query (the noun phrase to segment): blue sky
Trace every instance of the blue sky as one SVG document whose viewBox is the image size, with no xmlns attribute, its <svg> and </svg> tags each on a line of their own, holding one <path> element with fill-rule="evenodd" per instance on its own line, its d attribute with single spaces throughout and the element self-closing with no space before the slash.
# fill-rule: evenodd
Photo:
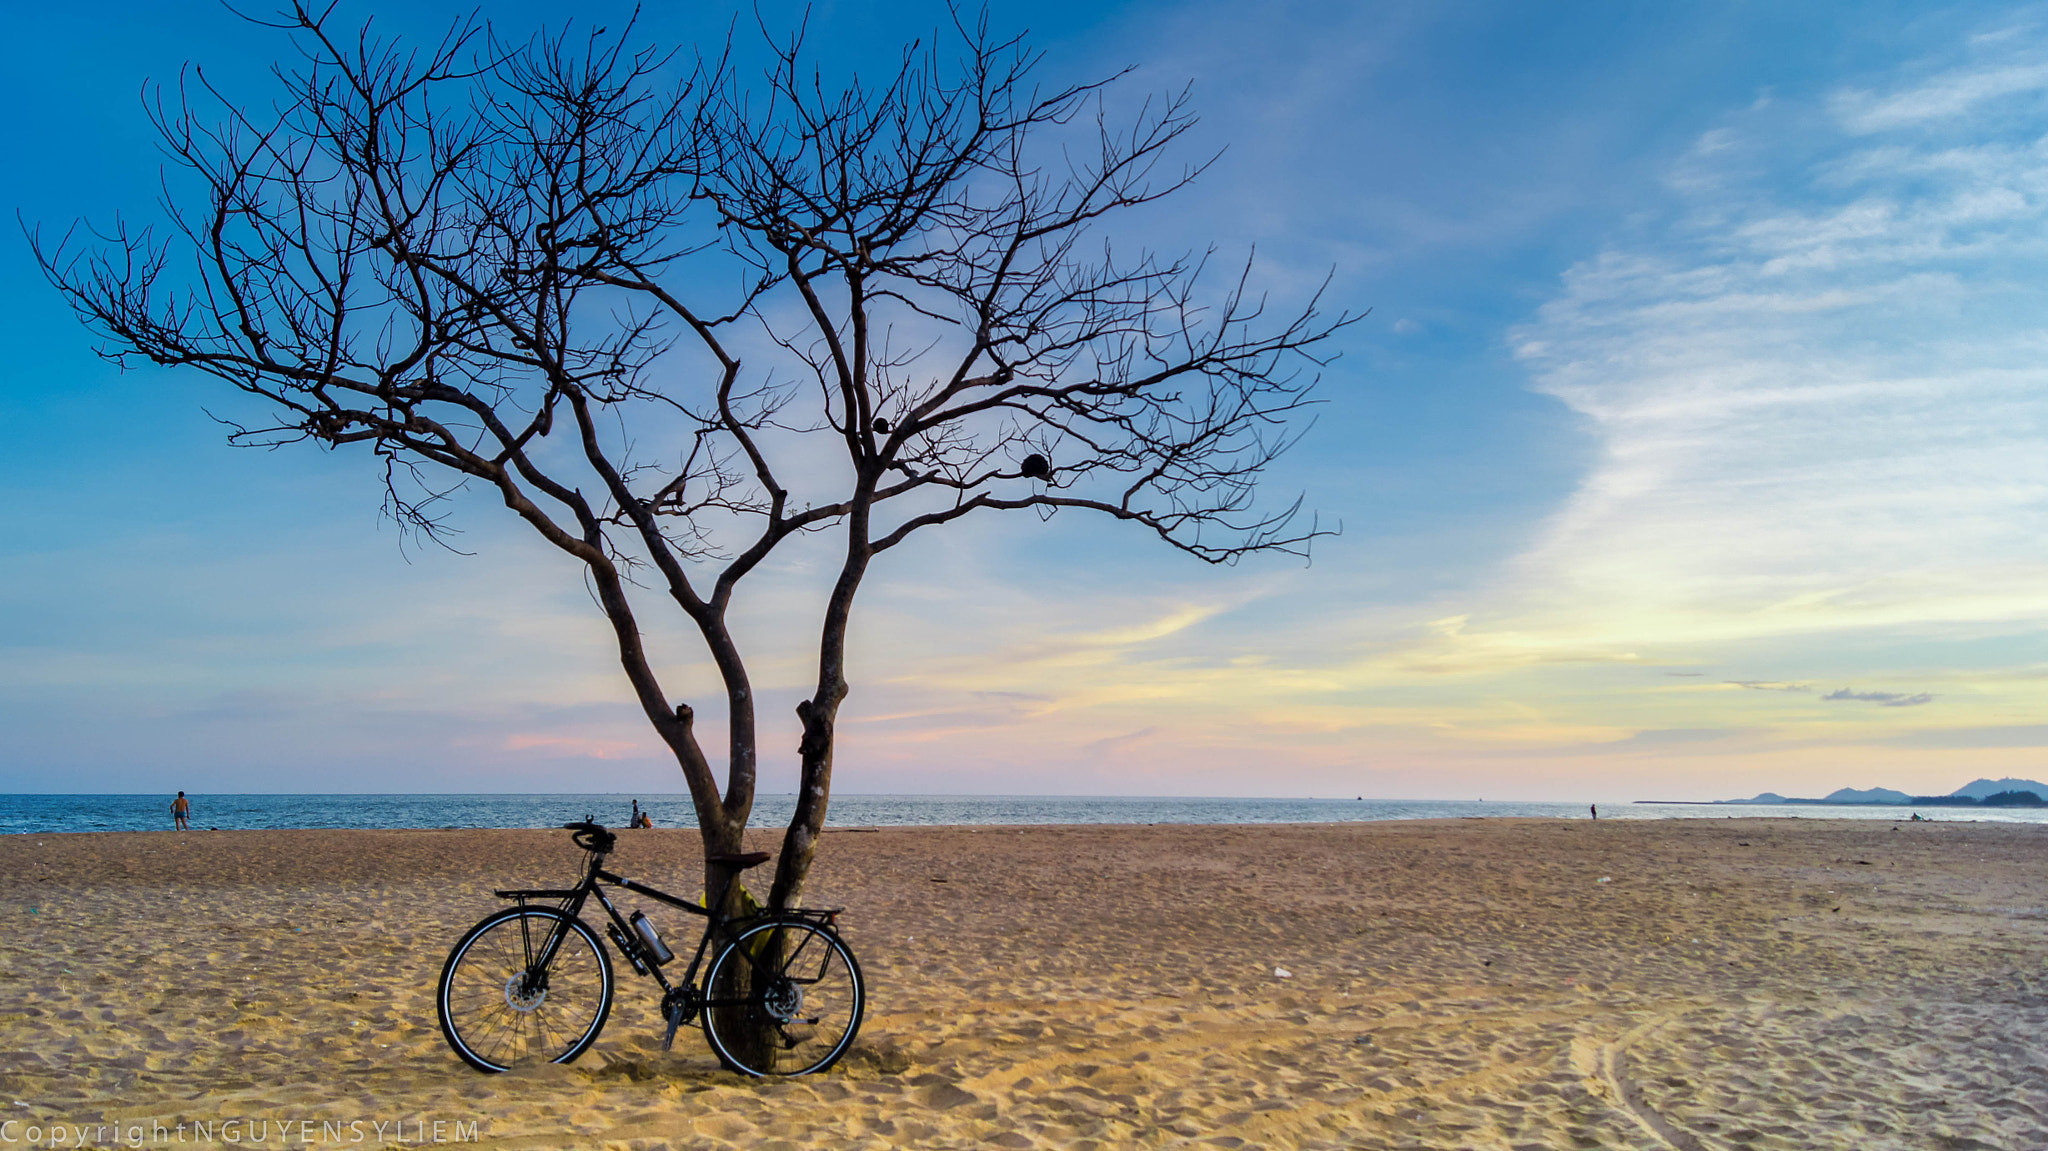
<svg viewBox="0 0 2048 1151">
<path fill-rule="evenodd" d="M 1201 184 L 1117 233 L 1168 250 L 1257 251 L 1263 284 L 1285 299 L 1334 270 L 1333 299 L 1373 315 L 1346 335 L 1315 430 L 1270 482 L 1345 526 L 1308 567 L 1278 559 L 1213 570 L 1109 525 L 1068 518 L 963 524 L 880 568 L 864 593 L 836 786 L 849 791 L 1338 795 L 1566 799 L 1697 798 L 1870 786 L 1944 792 L 1980 775 L 2041 775 L 2047 725 L 2048 502 L 2048 10 L 1982 5 L 1217 4 L 993 5 L 996 26 L 1030 32 L 1052 81 L 1132 68 L 1119 100 L 1191 85 L 1202 120 L 1187 155 L 1223 154 Z M 379 515 L 376 472 L 347 452 L 230 450 L 210 417 L 239 402 L 203 377 L 111 370 L 16 243 L 0 245 L 0 515 L 0 791 L 679 791 L 636 713 L 575 572 L 482 499 L 459 509 L 466 557 L 406 544 Z M 153 211 L 159 164 L 137 93 L 192 60 L 255 100 L 283 43 L 209 5 L 112 5 L 18 17 L 0 190 L 30 223 Z M 786 788 L 817 611 L 815 557 L 792 556 L 741 606 L 770 729 L 763 786 Z M 815 8 L 816 41 L 854 69 L 933 27 L 939 8 L 834 3 Z M 653 5 L 647 33 L 680 43 L 720 33 L 729 10 Z M 699 699 L 710 681 L 684 634 L 660 630 L 666 668 Z M 391 26 L 429 32 L 463 7 L 413 3 Z M 500 27 L 533 27 L 553 6 L 493 5 Z"/>
</svg>

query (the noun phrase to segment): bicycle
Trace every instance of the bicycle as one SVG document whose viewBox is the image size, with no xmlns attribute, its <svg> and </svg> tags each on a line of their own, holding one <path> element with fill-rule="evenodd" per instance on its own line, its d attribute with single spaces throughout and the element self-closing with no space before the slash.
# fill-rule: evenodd
<svg viewBox="0 0 2048 1151">
<path fill-rule="evenodd" d="M 839 1060 L 852 1045 L 864 1013 L 864 985 L 858 962 L 836 931 L 837 908 L 770 911 L 731 919 L 717 910 L 723 899 L 697 904 L 603 869 L 617 837 L 603 826 L 587 820 L 563 825 L 587 854 L 582 881 L 572 888 L 497 890 L 494 895 L 518 904 L 490 915 L 472 927 L 452 949 L 440 975 L 436 1005 L 443 1033 L 459 1057 L 484 1073 L 541 1062 L 569 1063 L 592 1047 L 609 1016 L 616 986 L 610 954 L 580 914 L 593 897 L 606 914 L 605 935 L 635 972 L 650 977 L 662 987 L 663 1049 L 669 1050 L 679 1029 L 697 1018 L 714 1053 L 726 1067 L 751 1076 L 798 1076 L 823 1071 Z M 707 919 L 686 973 L 673 984 L 661 969 L 676 958 L 641 910 L 623 917 L 604 888 L 619 888 Z M 769 860 L 767 851 L 709 857 L 742 872 Z"/>
</svg>

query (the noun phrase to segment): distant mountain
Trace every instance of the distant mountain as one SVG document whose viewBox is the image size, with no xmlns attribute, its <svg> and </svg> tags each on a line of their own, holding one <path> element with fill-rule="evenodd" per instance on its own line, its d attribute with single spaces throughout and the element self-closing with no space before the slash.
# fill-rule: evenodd
<svg viewBox="0 0 2048 1151">
<path fill-rule="evenodd" d="M 1956 790 L 1950 795 L 1981 800 L 2002 792 L 2013 791 L 2030 791 L 2048 800 L 2048 784 L 2014 778 L 2006 778 L 2001 780 L 1979 779 Z"/>
<path fill-rule="evenodd" d="M 1979 801 L 1984 807 L 2039 807 L 2048 806 L 2048 800 L 2044 800 L 2036 791 L 2024 789 L 2015 789 L 1994 794 Z"/>
<path fill-rule="evenodd" d="M 1752 805 L 1808 805 L 1821 804 L 1844 805 L 1941 805 L 1945 800 L 1950 805 L 1973 805 L 1991 797 L 2016 792 L 2033 793 L 2048 802 L 2048 784 L 2013 778 L 1995 780 L 1979 779 L 1946 796 L 1914 796 L 1904 792 L 1880 787 L 1864 789 L 1841 788 L 1822 798 L 1787 797 L 1775 792 L 1764 792 L 1752 798 L 1714 801 L 1721 804 Z M 2007 798 L 2000 805 L 2010 805 L 2014 802 Z"/>
<path fill-rule="evenodd" d="M 1861 790 L 1850 788 L 1842 788 L 1823 798 L 1822 802 L 1832 804 L 1909 804 L 1913 797 L 1903 792 L 1879 787 Z"/>
</svg>

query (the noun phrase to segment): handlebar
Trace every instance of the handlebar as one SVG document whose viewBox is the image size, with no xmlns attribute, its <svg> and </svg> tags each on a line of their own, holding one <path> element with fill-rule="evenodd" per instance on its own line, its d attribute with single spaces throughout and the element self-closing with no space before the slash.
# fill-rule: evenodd
<svg viewBox="0 0 2048 1151">
<path fill-rule="evenodd" d="M 562 828 L 575 832 L 572 838 L 578 845 L 586 850 L 602 854 L 610 851 L 616 842 L 616 836 L 602 825 L 590 820 L 565 823 Z"/>
</svg>

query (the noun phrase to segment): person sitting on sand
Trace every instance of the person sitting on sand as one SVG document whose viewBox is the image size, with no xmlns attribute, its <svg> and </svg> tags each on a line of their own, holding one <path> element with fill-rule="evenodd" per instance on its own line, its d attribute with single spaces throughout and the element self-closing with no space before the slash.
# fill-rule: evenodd
<svg viewBox="0 0 2048 1151">
<path fill-rule="evenodd" d="M 184 792 L 180 790 L 174 802 L 171 806 L 171 813 L 174 818 L 174 829 L 180 831 L 189 831 L 189 819 L 190 805 Z"/>
<path fill-rule="evenodd" d="M 636 798 L 633 802 L 633 809 L 628 828 L 636 829 L 652 827 L 651 818 L 640 807 Z"/>
</svg>

